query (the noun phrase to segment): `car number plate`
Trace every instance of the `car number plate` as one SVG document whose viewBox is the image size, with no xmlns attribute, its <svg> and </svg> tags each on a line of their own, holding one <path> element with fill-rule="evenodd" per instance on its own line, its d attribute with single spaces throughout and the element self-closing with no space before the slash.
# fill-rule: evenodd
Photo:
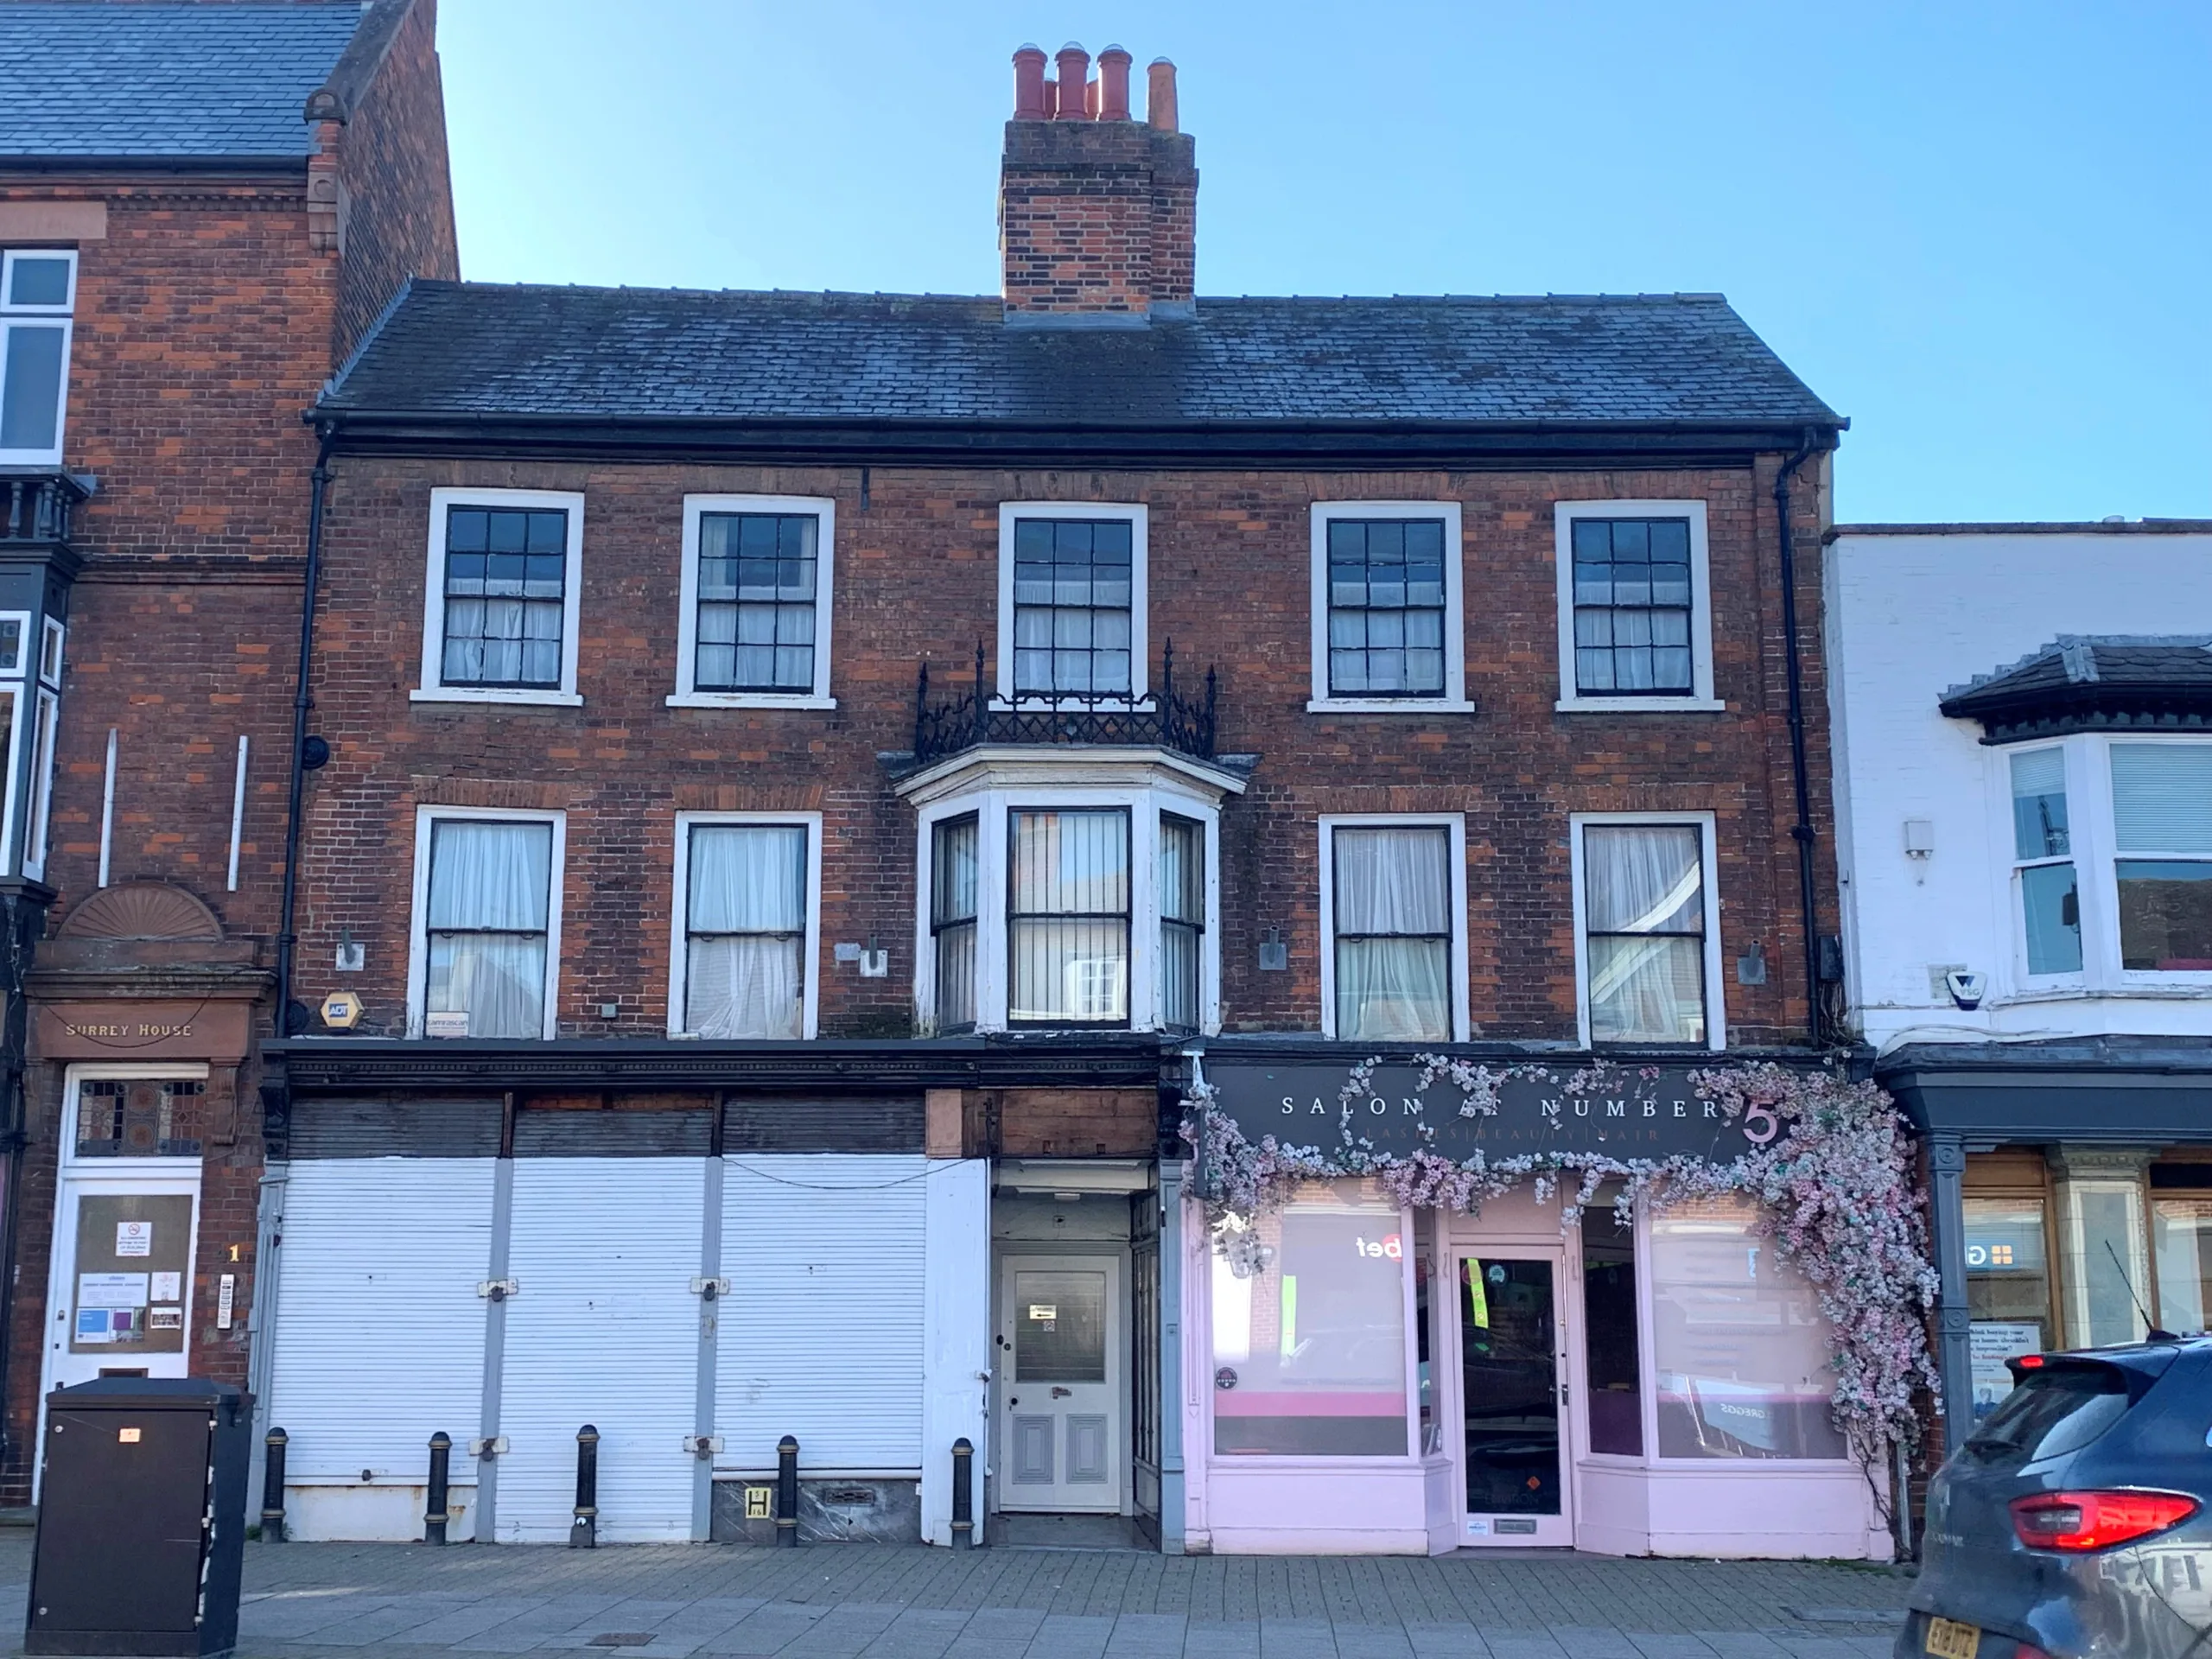
<svg viewBox="0 0 2212 1659">
<path fill-rule="evenodd" d="M 1940 1617 L 1930 1616 L 1924 1637 L 1924 1652 L 1934 1659 L 1977 1659 L 1981 1635 L 1980 1627 Z"/>
</svg>

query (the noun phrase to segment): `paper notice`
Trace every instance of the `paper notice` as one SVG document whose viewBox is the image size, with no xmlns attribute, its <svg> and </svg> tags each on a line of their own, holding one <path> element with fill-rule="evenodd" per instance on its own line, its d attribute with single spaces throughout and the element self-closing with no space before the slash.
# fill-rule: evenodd
<svg viewBox="0 0 2212 1659">
<path fill-rule="evenodd" d="M 156 1303 L 181 1301 L 181 1272 L 156 1272 L 151 1274 L 151 1300 Z"/>
<path fill-rule="evenodd" d="M 152 1253 L 153 1225 L 149 1221 L 120 1221 L 117 1224 L 117 1238 L 115 1254 L 118 1258 L 149 1256 Z"/>
<path fill-rule="evenodd" d="M 86 1273 L 78 1275 L 77 1306 L 81 1310 L 90 1308 L 127 1309 L 143 1307 L 149 1302 L 149 1274 L 143 1273 Z"/>
<path fill-rule="evenodd" d="M 151 1331 L 181 1330 L 182 1326 L 182 1311 L 181 1307 L 168 1307 L 156 1306 L 149 1310 L 148 1327 Z"/>
</svg>

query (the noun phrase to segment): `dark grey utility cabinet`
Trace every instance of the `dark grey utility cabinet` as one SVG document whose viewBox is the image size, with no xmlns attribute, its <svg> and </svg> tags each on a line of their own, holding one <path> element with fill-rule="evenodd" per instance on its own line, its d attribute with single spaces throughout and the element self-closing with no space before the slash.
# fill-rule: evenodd
<svg viewBox="0 0 2212 1659">
<path fill-rule="evenodd" d="M 39 1513 L 24 1650 L 30 1655 L 200 1656 L 226 1653 L 236 1645 L 250 1435 L 248 1397 L 233 1386 L 198 1378 L 105 1377 L 48 1395 Z"/>
</svg>

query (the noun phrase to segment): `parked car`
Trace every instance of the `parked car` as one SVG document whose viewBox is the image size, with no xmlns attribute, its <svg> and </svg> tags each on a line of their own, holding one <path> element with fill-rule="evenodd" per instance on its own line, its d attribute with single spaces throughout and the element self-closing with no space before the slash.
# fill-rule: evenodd
<svg viewBox="0 0 2212 1659">
<path fill-rule="evenodd" d="M 1942 1466 L 1929 1488 L 1923 1567 L 1894 1654 L 1904 1659 L 2212 1659 L 2212 1338 L 2196 1337 L 2066 1353 L 2027 1355 L 2008 1361 L 2016 1386 Z"/>
</svg>

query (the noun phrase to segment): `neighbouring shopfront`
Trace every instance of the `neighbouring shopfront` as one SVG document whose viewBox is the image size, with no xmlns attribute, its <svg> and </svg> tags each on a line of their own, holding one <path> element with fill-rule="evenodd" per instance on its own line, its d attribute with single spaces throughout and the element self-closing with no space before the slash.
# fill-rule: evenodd
<svg viewBox="0 0 2212 1659">
<path fill-rule="evenodd" d="M 1775 1158 L 1823 1133 L 1797 1103 L 1827 1086 L 1817 1071 L 1763 1067 L 1750 1094 L 1713 1086 L 1736 1067 L 1551 1062 L 1245 1057 L 1218 1045 L 1205 1055 L 1186 1246 L 1189 1530 L 1193 1545 L 1222 1553 L 1309 1550 L 1432 1553 L 1465 1546 L 1570 1546 L 1605 1554 L 1886 1558 L 1886 1465 L 1876 1435 L 1854 1446 L 1837 1404 L 1840 1365 L 1863 1373 L 1866 1353 L 1839 1336 L 1834 1318 L 1786 1235 L 1804 1221 L 1758 1196 Z M 1901 1218 L 1894 1265 L 1911 1272 L 1910 1198 L 1885 1192 Z M 1901 1332 L 1913 1298 L 1882 1308 L 1876 1323 Z M 1834 1093 L 1863 1111 L 1875 1097 L 1859 1085 Z M 1913 1373 L 1910 1354 L 1886 1362 L 1900 1382 Z M 1834 1160 L 1865 1175 L 1882 1160 Z M 1892 1126 L 1890 1173 L 1904 1163 Z"/>
<path fill-rule="evenodd" d="M 1939 1353 L 1948 1418 L 1968 1423 L 1990 1411 L 2012 1386 L 2005 1359 L 2027 1351 L 2138 1341 L 2152 1327 L 2190 1334 L 2204 1330 L 2212 1294 L 2212 1040 L 2200 1038 L 2100 1036 L 2045 1042 L 1910 1044 L 1883 1058 L 1876 1071 L 1927 1140 L 1936 1254 L 1942 1276 Z"/>
</svg>

